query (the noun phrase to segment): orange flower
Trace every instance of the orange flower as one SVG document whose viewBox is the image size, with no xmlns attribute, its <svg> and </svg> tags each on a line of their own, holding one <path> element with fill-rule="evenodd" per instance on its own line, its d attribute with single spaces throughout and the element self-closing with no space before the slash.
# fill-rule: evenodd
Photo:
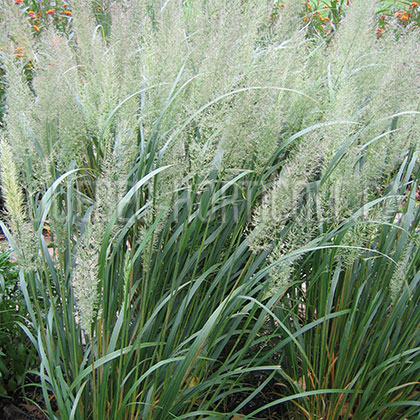
<svg viewBox="0 0 420 420">
<path fill-rule="evenodd" d="M 18 58 L 20 58 L 24 56 L 23 54 L 19 53 L 15 53 L 14 56 Z"/>
<path fill-rule="evenodd" d="M 15 0 L 15 3 L 16 5 L 24 3 L 23 2 L 23 0 Z"/>
<path fill-rule="evenodd" d="M 67 16 L 72 16 L 72 12 L 68 10 L 66 10 L 62 13 Z"/>
<path fill-rule="evenodd" d="M 65 4 L 64 2 L 62 5 L 63 8 L 66 8 L 67 6 L 66 2 Z"/>
<path fill-rule="evenodd" d="M 383 28 L 378 28 L 377 33 L 379 35 L 381 35 L 383 31 Z"/>
<path fill-rule="evenodd" d="M 306 23 L 308 21 L 308 17 L 305 17 L 304 20 Z"/>
<path fill-rule="evenodd" d="M 283 7 L 286 5 L 284 3 L 280 3 L 279 6 L 279 7 Z"/>
<path fill-rule="evenodd" d="M 40 28 L 36 25 L 33 25 L 32 27 L 36 32 L 40 32 Z"/>
<path fill-rule="evenodd" d="M 53 15 L 55 11 L 55 9 L 51 8 L 47 10 L 46 13 L 48 15 Z"/>
<path fill-rule="evenodd" d="M 411 3 L 411 7 L 414 8 L 419 6 L 419 3 L 414 1 Z"/>
<path fill-rule="evenodd" d="M 35 12 L 31 10 L 29 10 L 28 13 L 29 16 L 34 16 L 35 14 Z"/>
<path fill-rule="evenodd" d="M 404 15 L 399 18 L 401 21 L 408 21 L 409 17 L 408 15 Z"/>
<path fill-rule="evenodd" d="M 17 53 L 22 53 L 24 50 L 24 48 L 22 47 L 17 47 L 16 49 Z"/>
<path fill-rule="evenodd" d="M 326 16 L 323 20 L 327 22 L 328 22 L 331 20 L 327 17 Z"/>
</svg>

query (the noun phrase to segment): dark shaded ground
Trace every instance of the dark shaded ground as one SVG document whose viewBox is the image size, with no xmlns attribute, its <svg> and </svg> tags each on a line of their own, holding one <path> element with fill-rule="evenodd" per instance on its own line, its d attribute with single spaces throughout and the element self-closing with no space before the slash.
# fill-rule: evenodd
<svg viewBox="0 0 420 420">
<path fill-rule="evenodd" d="M 0 420 L 47 420 L 47 418 L 37 406 L 20 399 L 16 399 L 2 398 L 0 401 Z"/>
<path fill-rule="evenodd" d="M 265 387 L 264 391 L 257 395 L 240 410 L 241 415 L 236 416 L 234 419 L 240 419 L 242 415 L 250 414 L 259 408 L 282 397 L 283 396 L 284 388 L 274 381 L 272 381 Z M 253 416 L 253 418 L 268 420 L 283 420 L 287 418 L 284 410 L 286 406 L 279 404 L 264 410 Z M 232 411 L 252 393 L 242 393 L 231 396 L 226 400 L 227 411 Z M 254 379 L 263 381 L 266 379 L 263 375 L 256 375 Z"/>
</svg>

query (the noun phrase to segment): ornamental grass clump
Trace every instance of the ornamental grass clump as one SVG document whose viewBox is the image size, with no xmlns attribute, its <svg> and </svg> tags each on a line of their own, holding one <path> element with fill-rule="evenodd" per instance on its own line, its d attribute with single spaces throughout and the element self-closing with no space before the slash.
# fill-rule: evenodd
<svg viewBox="0 0 420 420">
<path fill-rule="evenodd" d="M 33 79 L 28 82 L 22 60 L 13 54 L 27 28 L 8 2 L 1 2 L 2 36 L 11 46 L 1 52 L 7 79 L 7 104 L 2 135 L 2 186 L 6 199 L 7 216 L 1 224 L 20 262 L 19 283 L 29 314 L 20 324 L 40 356 L 38 375 L 47 418 L 64 420 L 206 418 L 255 418 L 402 419 L 419 417 L 420 293 L 417 185 L 419 176 L 419 133 L 418 30 L 393 38 L 387 33 L 378 40 L 374 23 L 375 1 L 353 1 L 330 43 L 314 39 L 300 14 L 305 2 L 280 6 L 275 17 L 266 1 L 147 1 L 111 2 L 99 10 L 86 0 L 71 2 L 71 30 L 68 34 L 49 24 L 25 43 L 25 52 L 32 57 Z"/>
</svg>

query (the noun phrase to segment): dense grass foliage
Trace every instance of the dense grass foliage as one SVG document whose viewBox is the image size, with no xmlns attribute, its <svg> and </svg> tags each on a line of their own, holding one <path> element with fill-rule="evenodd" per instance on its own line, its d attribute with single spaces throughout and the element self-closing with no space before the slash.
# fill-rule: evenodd
<svg viewBox="0 0 420 420">
<path fill-rule="evenodd" d="M 19 284 L 28 314 L 20 323 L 39 355 L 38 383 L 44 397 L 44 408 L 50 420 L 207 419 L 411 419 L 420 418 L 420 270 L 418 186 L 420 131 L 419 31 L 384 32 L 378 40 L 375 1 L 353 0 L 332 39 L 317 37 L 302 16 L 306 2 L 297 1 L 280 6 L 275 17 L 267 1 L 145 1 L 113 2 L 92 10 L 90 1 L 74 0 L 71 5 L 71 29 L 49 24 L 35 32 L 15 4 L 1 0 L 1 42 L 10 46 L 3 53 L 7 101 L 1 144 L 1 183 L 7 210 L 2 226 L 19 264 Z M 26 64 L 15 54 L 21 47 L 31 62 L 33 78 L 28 82 Z"/>
</svg>

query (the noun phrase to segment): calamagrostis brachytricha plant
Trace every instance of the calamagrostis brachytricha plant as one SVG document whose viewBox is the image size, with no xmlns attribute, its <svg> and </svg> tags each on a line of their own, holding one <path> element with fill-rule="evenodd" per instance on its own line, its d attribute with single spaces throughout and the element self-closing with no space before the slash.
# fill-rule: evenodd
<svg viewBox="0 0 420 420">
<path fill-rule="evenodd" d="M 375 2 L 354 1 L 330 45 L 308 41 L 297 3 L 273 21 L 267 3 L 259 1 L 150 1 L 111 2 L 98 21 L 89 1 L 73 0 L 72 36 L 66 37 L 51 27 L 35 40 L 27 39 L 35 76 L 29 85 L 25 79 L 21 62 L 3 52 L 9 87 L 2 153 L 2 188 L 6 192 L 11 244 L 14 234 L 17 254 L 41 259 L 37 266 L 21 264 L 20 285 L 31 317 L 21 324 L 41 356 L 39 376 L 47 413 L 50 419 L 121 419 L 220 418 L 246 412 L 245 418 L 259 418 L 400 419 L 418 416 L 419 296 L 418 208 L 415 196 L 418 177 L 419 89 L 416 32 L 378 41 L 371 21 Z M 24 24 L 10 12 L 1 37 L 16 46 Z M 258 394 L 268 402 L 252 412 L 248 403 Z M 39 233 L 32 243 L 37 249 L 20 240 L 23 231 Z M 48 221 L 51 228 L 51 251 L 41 233 Z M 394 81 L 397 68 L 405 80 Z"/>
</svg>

